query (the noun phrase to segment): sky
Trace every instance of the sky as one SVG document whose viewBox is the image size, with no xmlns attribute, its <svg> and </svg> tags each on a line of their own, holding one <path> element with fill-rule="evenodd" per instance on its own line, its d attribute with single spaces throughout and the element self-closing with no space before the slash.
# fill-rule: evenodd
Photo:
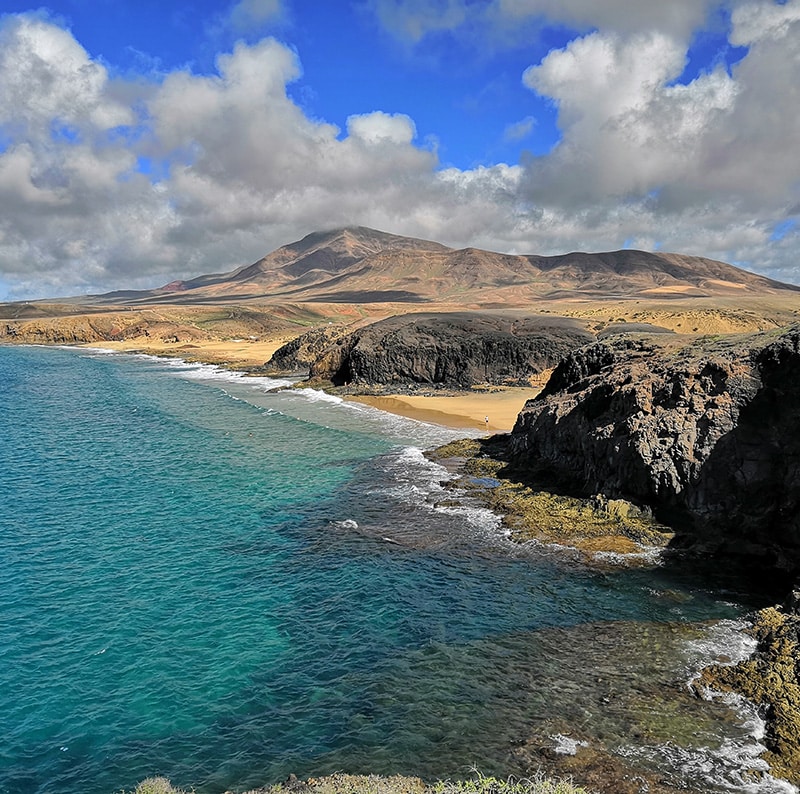
<svg viewBox="0 0 800 794">
<path fill-rule="evenodd" d="M 640 248 L 706 256 L 800 285 L 800 0 L 187 0 L 45 0 L 45 5 L 0 0 L 0 300 L 20 300 L 159 286 L 173 280 L 234 269 L 317 230 L 359 225 L 463 247 L 541 254 Z"/>
</svg>

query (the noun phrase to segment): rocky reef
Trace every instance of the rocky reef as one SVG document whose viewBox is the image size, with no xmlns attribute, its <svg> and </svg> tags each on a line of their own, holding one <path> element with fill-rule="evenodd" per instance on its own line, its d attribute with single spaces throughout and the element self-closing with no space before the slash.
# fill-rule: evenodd
<svg viewBox="0 0 800 794">
<path fill-rule="evenodd" d="M 521 318 L 485 313 L 458 312 L 454 313 L 416 313 L 387 318 L 340 336 L 337 330 L 314 330 L 279 350 L 266 366 L 271 371 L 292 370 L 307 362 L 311 378 L 330 381 L 336 384 L 437 384 L 457 388 L 467 388 L 477 384 L 525 384 L 528 378 L 552 368 L 565 354 L 595 339 L 581 322 L 565 318 L 540 316 Z"/>
<path fill-rule="evenodd" d="M 509 454 L 518 464 L 543 473 L 571 491 L 587 495 L 602 493 L 611 498 L 624 498 L 653 508 L 659 517 L 678 530 L 682 541 L 702 550 L 749 556 L 795 574 L 800 568 L 800 326 L 779 333 L 699 339 L 688 344 L 675 338 L 624 336 L 593 344 L 568 354 L 557 367 L 541 395 L 526 404 L 509 439 Z"/>
<path fill-rule="evenodd" d="M 575 549 L 589 564 L 604 566 L 610 563 L 636 564 L 637 559 L 646 560 L 650 551 L 667 546 L 675 534 L 668 528 L 658 523 L 648 508 L 641 508 L 623 499 L 607 499 L 601 493 L 585 498 L 550 491 L 528 476 L 529 471 L 517 469 L 507 456 L 507 436 L 495 436 L 486 440 L 468 439 L 452 442 L 428 453 L 428 457 L 455 471 L 457 476 L 445 484 L 499 514 L 503 525 L 514 540 L 522 542 L 530 540 Z"/>
<path fill-rule="evenodd" d="M 759 707 L 766 718 L 766 729 L 763 741 L 768 751 L 764 755 L 774 773 L 797 785 L 800 780 L 800 616 L 794 611 L 771 607 L 758 612 L 750 632 L 759 643 L 752 657 L 735 665 L 717 665 L 704 669 L 694 686 L 699 693 L 732 692 L 742 695 Z M 795 593 L 795 611 L 797 606 L 797 593 Z"/>
</svg>

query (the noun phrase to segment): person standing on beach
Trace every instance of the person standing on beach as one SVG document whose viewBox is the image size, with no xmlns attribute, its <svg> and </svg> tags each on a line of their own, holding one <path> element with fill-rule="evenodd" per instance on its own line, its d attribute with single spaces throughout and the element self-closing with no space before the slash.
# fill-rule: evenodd
<svg viewBox="0 0 800 794">
<path fill-rule="evenodd" d="M 485 417 L 485 424 L 488 431 L 489 418 L 488 415 L 486 416 Z"/>
</svg>

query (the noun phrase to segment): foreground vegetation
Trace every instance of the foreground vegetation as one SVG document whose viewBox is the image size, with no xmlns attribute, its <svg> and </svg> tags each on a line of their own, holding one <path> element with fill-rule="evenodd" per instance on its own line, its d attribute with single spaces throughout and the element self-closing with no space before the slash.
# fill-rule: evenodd
<svg viewBox="0 0 800 794">
<path fill-rule="evenodd" d="M 590 794 L 586 789 L 575 786 L 568 780 L 555 780 L 539 776 L 523 779 L 499 779 L 478 774 L 474 779 L 465 781 L 438 781 L 429 785 L 417 778 L 399 776 L 383 777 L 373 775 L 365 776 L 337 774 L 326 777 L 301 781 L 291 778 L 285 783 L 250 791 L 246 794 Z M 190 794 L 184 790 L 173 787 L 167 778 L 156 777 L 143 780 L 132 794 Z"/>
</svg>

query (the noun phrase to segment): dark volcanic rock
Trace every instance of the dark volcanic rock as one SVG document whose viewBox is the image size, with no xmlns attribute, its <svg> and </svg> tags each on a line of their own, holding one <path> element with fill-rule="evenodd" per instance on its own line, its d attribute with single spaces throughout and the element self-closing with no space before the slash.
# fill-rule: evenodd
<svg viewBox="0 0 800 794">
<path fill-rule="evenodd" d="M 542 394 L 524 406 L 511 437 L 509 448 L 518 461 L 554 474 L 567 486 L 585 493 L 601 492 L 650 504 L 676 527 L 705 547 L 741 554 L 755 554 L 795 571 L 800 568 L 800 325 L 778 336 L 765 334 L 702 341 L 683 347 L 668 338 L 619 338 L 594 344 L 570 354 L 556 369 Z"/>
<path fill-rule="evenodd" d="M 271 373 L 290 374 L 307 373 L 311 365 L 321 353 L 339 339 L 348 333 L 348 327 L 340 325 L 329 325 L 312 329 L 280 347 L 264 365 L 264 369 Z"/>
<path fill-rule="evenodd" d="M 482 383 L 517 383 L 555 365 L 564 355 L 595 338 L 578 322 L 564 318 L 540 317 L 517 319 L 492 314 L 447 313 L 443 314 L 411 314 L 394 317 L 367 326 L 337 340 L 316 359 L 310 369 L 311 376 L 330 380 L 337 384 L 349 383 L 376 384 L 439 384 L 456 387 L 467 387 Z"/>
</svg>

